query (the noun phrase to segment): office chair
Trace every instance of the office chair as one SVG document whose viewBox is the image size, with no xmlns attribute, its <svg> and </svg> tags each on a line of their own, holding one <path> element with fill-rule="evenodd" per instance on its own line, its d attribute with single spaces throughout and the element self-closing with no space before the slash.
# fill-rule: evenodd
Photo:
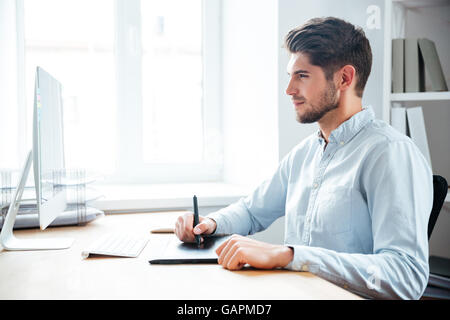
<svg viewBox="0 0 450 320">
<path fill-rule="evenodd" d="M 433 204 L 432 209 L 429 220 L 428 227 L 428 239 L 430 239 L 432 232 L 437 220 L 445 199 L 448 191 L 448 185 L 446 179 L 438 175 L 433 175 Z M 450 299 L 450 293 L 448 290 L 438 287 L 436 287 L 433 283 L 429 281 L 428 285 L 423 294 L 421 299 Z M 442 259 L 442 258 L 430 256 L 429 262 L 430 266 L 430 279 L 433 267 L 432 265 L 436 263 L 436 259 Z"/>
<path fill-rule="evenodd" d="M 430 239 L 433 230 L 437 220 L 442 207 L 448 191 L 448 185 L 446 179 L 441 176 L 437 175 L 433 175 L 433 204 L 432 209 L 429 220 L 428 227 L 428 239 Z"/>
</svg>

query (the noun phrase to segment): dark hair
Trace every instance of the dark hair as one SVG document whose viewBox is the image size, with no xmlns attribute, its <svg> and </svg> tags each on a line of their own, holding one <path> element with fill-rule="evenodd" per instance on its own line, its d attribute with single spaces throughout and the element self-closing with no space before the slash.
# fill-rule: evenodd
<svg viewBox="0 0 450 320">
<path fill-rule="evenodd" d="M 356 27 L 350 23 L 334 17 L 327 17 L 323 18 L 314 18 L 308 21 L 303 25 L 292 30 L 286 35 L 284 46 L 291 53 L 305 53 L 308 57 L 311 64 L 322 67 L 327 80 L 331 80 L 335 72 L 344 65 L 350 64 L 355 67 L 357 82 L 355 88 L 356 94 L 361 97 L 371 70 L 372 60 L 372 56 L 370 44 L 363 31 L 360 27 Z"/>
</svg>

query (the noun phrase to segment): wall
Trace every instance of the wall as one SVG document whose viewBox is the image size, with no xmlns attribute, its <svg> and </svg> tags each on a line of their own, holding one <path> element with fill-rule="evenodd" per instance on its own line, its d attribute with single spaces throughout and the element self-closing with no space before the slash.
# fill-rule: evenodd
<svg viewBox="0 0 450 320">
<path fill-rule="evenodd" d="M 16 6 L 15 1 L 9 0 L 5 1 L 0 1 L 0 79 L 0 95 L 2 99 L 0 106 L 0 142 L 0 169 L 11 168 L 20 170 L 19 166 L 25 161 L 25 157 L 19 160 L 18 153 L 18 147 L 21 135 L 18 124 L 19 114 L 17 106 L 18 104 L 18 92 L 17 88 L 18 82 L 18 56 L 16 30 Z"/>
<path fill-rule="evenodd" d="M 234 0 L 222 1 L 223 9 L 223 109 L 224 150 L 225 157 L 224 176 L 226 182 L 238 184 L 248 184 L 254 187 L 267 177 L 276 168 L 278 161 L 277 145 L 278 141 L 277 114 L 277 51 L 278 44 L 277 31 L 277 8 L 276 1 L 268 0 L 261 1 L 251 0 L 242 1 Z"/>
<path fill-rule="evenodd" d="M 448 35 L 450 31 L 449 23 L 450 11 L 450 4 L 445 6 L 434 6 L 406 10 L 405 37 L 425 37 L 435 42 L 437 50 L 444 73 L 446 77 L 447 86 L 450 88 L 450 39 Z M 428 102 L 411 102 L 405 103 L 406 107 L 411 107 L 419 105 L 423 107 L 424 117 L 433 171 L 434 174 L 438 174 L 444 177 L 450 184 L 450 101 L 432 101 Z M 436 255 L 450 258 L 450 238 L 448 234 L 450 227 L 450 203 L 447 202 L 440 214 L 435 226 L 430 242 L 430 255 Z"/>
</svg>

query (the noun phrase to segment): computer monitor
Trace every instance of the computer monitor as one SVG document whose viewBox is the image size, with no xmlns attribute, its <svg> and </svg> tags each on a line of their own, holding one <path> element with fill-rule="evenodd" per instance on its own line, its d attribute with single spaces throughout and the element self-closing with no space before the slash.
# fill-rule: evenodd
<svg viewBox="0 0 450 320">
<path fill-rule="evenodd" d="M 23 168 L 20 180 L 11 202 L 0 236 L 0 240 L 3 247 L 8 250 L 29 250 L 52 249 L 61 249 L 70 247 L 73 242 L 72 238 L 18 239 L 14 237 L 13 232 L 14 222 L 19 208 L 22 195 L 29 172 L 33 163 L 36 196 L 40 227 L 43 231 L 56 217 L 63 213 L 67 205 L 66 195 L 64 188 L 60 188 L 55 184 L 60 180 L 58 176 L 64 171 L 64 156 L 62 104 L 62 85 L 48 73 L 41 68 L 37 66 L 35 81 L 33 126 L 33 149 L 29 152 Z"/>
<path fill-rule="evenodd" d="M 64 211 L 67 205 L 65 189 L 55 186 L 64 169 L 64 152 L 62 94 L 62 86 L 56 79 L 40 67 L 36 68 L 34 103 L 33 132 L 33 164 L 35 186 L 40 228 L 44 230 L 58 215 Z"/>
</svg>

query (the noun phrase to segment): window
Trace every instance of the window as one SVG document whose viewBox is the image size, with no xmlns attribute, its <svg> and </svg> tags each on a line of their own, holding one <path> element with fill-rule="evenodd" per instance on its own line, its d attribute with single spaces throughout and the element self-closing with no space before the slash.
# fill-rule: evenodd
<svg viewBox="0 0 450 320">
<path fill-rule="evenodd" d="M 219 0 L 183 0 L 24 0 L 25 48 L 27 97 L 32 97 L 35 66 L 39 65 L 62 82 L 64 90 L 64 125 L 66 166 L 87 168 L 105 174 L 107 182 L 147 183 L 217 181 L 221 179 L 223 162 L 220 117 L 220 29 Z M 27 124 L 31 127 L 31 115 Z"/>
<path fill-rule="evenodd" d="M 143 134 L 143 163 L 166 163 L 201 162 L 203 149 L 202 102 L 202 82 L 203 78 L 202 51 L 202 0 L 166 0 L 164 1 L 142 1 L 141 6 L 142 28 L 142 81 L 143 112 L 142 116 Z"/>
</svg>

